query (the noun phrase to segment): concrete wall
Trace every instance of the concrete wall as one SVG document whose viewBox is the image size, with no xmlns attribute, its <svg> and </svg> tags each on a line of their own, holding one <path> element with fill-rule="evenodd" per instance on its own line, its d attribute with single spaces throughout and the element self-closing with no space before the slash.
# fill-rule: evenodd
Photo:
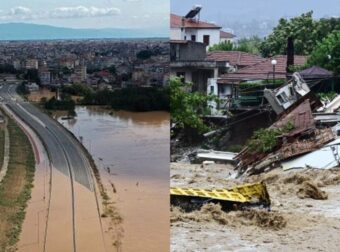
<svg viewBox="0 0 340 252">
<path fill-rule="evenodd" d="M 202 61 L 205 59 L 206 55 L 206 49 L 205 45 L 201 43 L 190 42 L 183 44 L 171 43 L 170 47 L 171 61 Z"/>
</svg>

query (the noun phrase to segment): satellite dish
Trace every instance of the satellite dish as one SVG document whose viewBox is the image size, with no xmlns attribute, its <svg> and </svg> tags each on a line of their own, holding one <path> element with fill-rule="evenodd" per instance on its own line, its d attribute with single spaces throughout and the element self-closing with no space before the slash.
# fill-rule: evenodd
<svg viewBox="0 0 340 252">
<path fill-rule="evenodd" d="M 194 5 L 193 7 L 188 13 L 185 17 L 186 18 L 193 18 L 198 14 L 199 14 L 202 8 L 202 5 Z"/>
</svg>

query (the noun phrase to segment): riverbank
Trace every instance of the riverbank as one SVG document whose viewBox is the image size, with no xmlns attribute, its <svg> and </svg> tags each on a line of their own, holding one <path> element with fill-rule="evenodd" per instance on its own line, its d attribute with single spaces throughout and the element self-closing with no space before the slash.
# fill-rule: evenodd
<svg viewBox="0 0 340 252">
<path fill-rule="evenodd" d="M 5 251 L 15 251 L 15 245 L 18 241 L 25 215 L 25 208 L 30 197 L 33 184 L 35 165 L 35 161 L 33 151 L 29 140 L 25 134 L 20 128 L 12 119 L 8 118 L 8 123 L 7 125 L 11 144 L 10 145 L 10 156 L 7 173 L 0 185 L 0 250 Z"/>
</svg>

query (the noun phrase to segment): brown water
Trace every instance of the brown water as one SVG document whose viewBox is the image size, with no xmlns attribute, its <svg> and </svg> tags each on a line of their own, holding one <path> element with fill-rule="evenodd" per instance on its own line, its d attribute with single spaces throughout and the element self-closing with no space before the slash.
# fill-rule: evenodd
<svg viewBox="0 0 340 252">
<path fill-rule="evenodd" d="M 110 191 L 113 183 L 117 193 L 112 193 L 123 218 L 124 233 L 122 251 L 169 251 L 169 174 L 169 113 L 163 112 L 134 113 L 125 111 L 114 112 L 95 107 L 86 107 L 80 106 L 76 108 L 77 118 L 69 120 L 62 120 L 61 115 L 58 119 L 61 123 L 78 137 L 82 137 L 83 143 L 93 156 L 101 173 L 104 183 Z"/>
</svg>

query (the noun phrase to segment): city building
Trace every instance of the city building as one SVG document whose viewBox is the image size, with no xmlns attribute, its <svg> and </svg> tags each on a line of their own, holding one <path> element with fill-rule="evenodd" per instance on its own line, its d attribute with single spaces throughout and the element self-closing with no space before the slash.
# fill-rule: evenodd
<svg viewBox="0 0 340 252">
<path fill-rule="evenodd" d="M 27 61 L 26 59 L 25 68 L 28 69 L 38 69 L 39 65 L 39 63 L 37 59 L 28 59 Z"/>
<path fill-rule="evenodd" d="M 39 77 L 42 85 L 50 85 L 51 83 L 51 73 L 47 67 L 43 67 L 39 68 Z"/>
</svg>

